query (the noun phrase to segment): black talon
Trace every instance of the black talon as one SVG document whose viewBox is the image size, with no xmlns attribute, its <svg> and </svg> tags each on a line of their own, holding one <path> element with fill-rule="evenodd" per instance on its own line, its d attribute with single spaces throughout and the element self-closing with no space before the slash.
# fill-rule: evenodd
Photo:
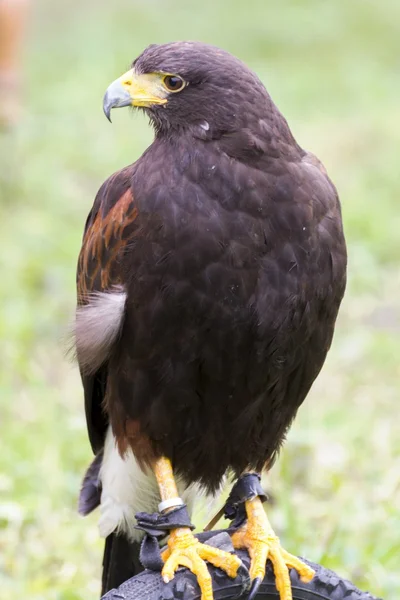
<svg viewBox="0 0 400 600">
<path fill-rule="evenodd" d="M 258 577 L 253 580 L 250 590 L 247 600 L 254 600 L 257 594 L 259 589 L 262 582 L 263 581 L 261 577 Z"/>
</svg>

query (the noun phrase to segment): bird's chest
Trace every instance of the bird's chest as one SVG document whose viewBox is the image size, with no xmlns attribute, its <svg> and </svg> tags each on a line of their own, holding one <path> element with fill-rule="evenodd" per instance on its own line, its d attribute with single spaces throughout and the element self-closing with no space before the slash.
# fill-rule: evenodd
<svg viewBox="0 0 400 600">
<path fill-rule="evenodd" d="M 305 279 L 311 278 L 315 240 L 308 204 L 294 202 L 292 178 L 280 179 L 268 173 L 258 171 L 212 154 L 201 160 L 195 159 L 189 153 L 173 163 L 166 161 L 158 170 L 140 174 L 141 187 L 135 187 L 138 216 L 129 246 L 126 264 L 137 306 L 151 302 L 167 316 L 190 306 L 190 317 L 201 319 L 215 309 L 222 319 L 222 312 L 235 324 L 246 320 L 253 309 L 265 312 L 265 305 L 271 295 L 280 306 L 285 306 L 287 298 L 296 298 L 303 293 Z"/>
<path fill-rule="evenodd" d="M 260 199 L 258 207 L 252 206 L 252 189 L 244 186 L 235 190 L 235 183 L 221 177 L 214 164 L 202 169 L 202 177 L 194 181 L 188 177 L 180 178 L 180 185 L 167 184 L 153 190 L 138 202 L 139 215 L 136 232 L 132 239 L 130 259 L 130 269 L 142 286 L 147 286 L 150 295 L 150 287 L 166 290 L 161 299 L 178 294 L 191 301 L 196 294 L 232 307 L 247 303 L 255 288 L 260 259 L 265 252 L 263 207 Z"/>
<path fill-rule="evenodd" d="M 241 173 L 237 174 L 230 164 L 211 156 L 201 162 L 183 158 L 179 165 L 165 167 L 165 173 L 158 176 L 155 182 L 153 177 L 146 178 L 147 184 L 137 198 L 139 217 L 137 225 L 143 236 L 135 236 L 135 243 L 146 243 L 148 258 L 162 269 L 175 269 L 178 275 L 195 274 L 215 262 L 222 262 L 234 268 L 247 268 L 256 254 L 263 251 L 264 241 L 264 224 L 271 212 L 267 194 L 248 176 Z"/>
</svg>

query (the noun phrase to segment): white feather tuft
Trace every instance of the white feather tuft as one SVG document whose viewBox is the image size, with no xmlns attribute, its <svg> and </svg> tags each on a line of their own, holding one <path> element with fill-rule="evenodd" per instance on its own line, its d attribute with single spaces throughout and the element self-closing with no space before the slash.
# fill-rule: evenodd
<svg viewBox="0 0 400 600">
<path fill-rule="evenodd" d="M 93 293 L 88 298 L 88 303 L 77 308 L 74 329 L 74 335 L 77 355 L 81 370 L 87 374 L 94 373 L 108 358 L 112 349 L 120 334 L 123 322 L 127 295 L 123 288 L 115 288 L 111 291 Z"/>
</svg>

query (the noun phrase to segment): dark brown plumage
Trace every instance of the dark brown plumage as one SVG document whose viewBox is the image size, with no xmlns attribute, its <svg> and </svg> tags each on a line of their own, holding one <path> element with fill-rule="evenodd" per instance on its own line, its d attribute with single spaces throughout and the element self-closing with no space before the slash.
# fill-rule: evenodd
<svg viewBox="0 0 400 600">
<path fill-rule="evenodd" d="M 101 187 L 87 221 L 78 267 L 78 303 L 85 304 L 91 292 L 108 290 L 116 284 L 124 286 L 127 296 L 122 329 L 109 357 L 96 373 L 82 371 L 89 434 L 95 453 L 101 449 L 109 420 L 122 450 L 130 446 L 139 458 L 166 455 L 188 482 L 197 481 L 214 490 L 229 467 L 238 474 L 248 466 L 259 470 L 274 458 L 295 415 L 322 366 L 331 343 L 338 309 L 345 289 L 346 255 L 338 196 L 320 161 L 297 145 L 286 122 L 255 74 L 239 61 L 217 48 L 195 43 L 180 43 L 150 47 L 132 64 L 137 73 L 166 72 L 180 75 L 187 85 L 181 92 L 168 95 L 168 103 L 144 108 L 155 126 L 155 140 L 137 162 L 112 176 Z"/>
</svg>

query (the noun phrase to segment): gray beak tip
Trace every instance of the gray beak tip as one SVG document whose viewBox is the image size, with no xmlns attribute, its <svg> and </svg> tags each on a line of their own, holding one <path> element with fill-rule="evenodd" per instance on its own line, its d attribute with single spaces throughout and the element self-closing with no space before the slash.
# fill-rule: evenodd
<svg viewBox="0 0 400 600">
<path fill-rule="evenodd" d="M 106 117 L 111 122 L 110 114 L 112 109 L 115 108 L 130 106 L 132 103 L 132 99 L 128 91 L 123 88 L 120 81 L 117 80 L 110 85 L 105 94 L 103 101 L 103 110 Z"/>
<path fill-rule="evenodd" d="M 111 122 L 111 116 L 110 118 L 111 109 L 113 108 L 114 104 L 113 100 L 114 99 L 110 98 L 110 95 L 107 91 L 103 99 L 103 111 L 108 120 Z"/>
<path fill-rule="evenodd" d="M 110 123 L 112 123 L 111 116 L 110 117 L 111 109 L 107 109 L 103 107 L 103 110 L 106 117 Z"/>
</svg>

